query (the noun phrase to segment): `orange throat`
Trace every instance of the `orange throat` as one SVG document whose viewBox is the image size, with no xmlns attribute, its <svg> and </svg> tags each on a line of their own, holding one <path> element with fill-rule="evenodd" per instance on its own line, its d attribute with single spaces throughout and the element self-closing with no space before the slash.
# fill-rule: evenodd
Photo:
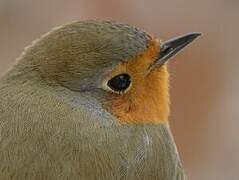
<svg viewBox="0 0 239 180">
<path fill-rule="evenodd" d="M 132 83 L 131 87 L 128 91 L 123 94 L 119 95 L 111 94 L 113 100 L 106 106 L 107 110 L 113 114 L 121 123 L 164 123 L 168 122 L 169 108 L 169 103 L 168 82 L 169 76 L 166 65 L 164 65 L 157 67 L 147 74 L 148 67 L 155 61 L 155 59 L 159 52 L 159 43 L 157 39 L 151 40 L 151 42 L 149 47 L 141 54 L 134 58 L 129 60 L 126 62 L 119 65 L 114 70 L 111 74 L 112 77 L 118 73 L 125 72 L 131 75 L 132 79 Z"/>
</svg>

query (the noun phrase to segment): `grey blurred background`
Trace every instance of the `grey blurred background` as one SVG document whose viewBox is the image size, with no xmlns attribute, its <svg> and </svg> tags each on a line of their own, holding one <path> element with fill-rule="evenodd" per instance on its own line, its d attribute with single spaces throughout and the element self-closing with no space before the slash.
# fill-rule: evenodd
<svg viewBox="0 0 239 180">
<path fill-rule="evenodd" d="M 131 24 L 139 27 L 165 40 L 178 35 L 192 31 L 199 31 L 203 33 L 202 37 L 181 53 L 170 63 L 171 79 L 171 126 L 186 170 L 190 179 L 197 180 L 239 180 L 239 78 L 239 4 L 239 0 L 176 0 L 172 1 L 160 0 L 92 0 L 73 0 L 69 1 L 57 0 L 0 0 L 0 76 L 6 71 L 29 43 L 53 27 L 76 20 L 99 19 L 114 20 Z"/>
</svg>

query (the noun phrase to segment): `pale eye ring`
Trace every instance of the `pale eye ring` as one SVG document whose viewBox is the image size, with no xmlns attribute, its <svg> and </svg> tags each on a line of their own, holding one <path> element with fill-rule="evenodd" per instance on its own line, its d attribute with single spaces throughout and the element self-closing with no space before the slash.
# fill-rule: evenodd
<svg viewBox="0 0 239 180">
<path fill-rule="evenodd" d="M 122 74 L 120 74 L 115 76 L 108 81 L 107 84 L 108 87 L 115 92 L 122 92 L 126 91 L 129 87 L 131 83 L 131 78 L 128 74 L 124 73 Z"/>
</svg>

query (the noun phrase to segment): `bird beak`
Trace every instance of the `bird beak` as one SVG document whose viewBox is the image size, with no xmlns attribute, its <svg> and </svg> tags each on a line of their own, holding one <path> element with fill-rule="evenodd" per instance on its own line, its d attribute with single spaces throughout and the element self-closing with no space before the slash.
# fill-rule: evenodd
<svg viewBox="0 0 239 180">
<path fill-rule="evenodd" d="M 171 39 L 162 43 L 161 43 L 159 56 L 157 60 L 151 65 L 155 66 L 159 66 L 166 63 L 168 60 L 179 52 L 185 47 L 188 45 L 195 39 L 202 34 L 200 33 L 190 33 L 185 35 Z"/>
</svg>

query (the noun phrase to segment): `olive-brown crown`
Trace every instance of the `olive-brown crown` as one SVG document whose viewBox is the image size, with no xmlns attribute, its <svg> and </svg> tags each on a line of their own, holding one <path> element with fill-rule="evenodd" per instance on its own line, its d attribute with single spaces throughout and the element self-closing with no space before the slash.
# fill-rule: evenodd
<svg viewBox="0 0 239 180">
<path fill-rule="evenodd" d="M 25 76 L 32 73 L 42 81 L 44 81 L 47 85 L 62 86 L 72 91 L 82 93 L 86 92 L 91 94 L 101 103 L 104 108 L 116 117 L 122 122 L 162 122 L 167 121 L 169 110 L 168 106 L 169 102 L 168 95 L 168 74 L 166 65 L 162 65 L 149 73 L 148 69 L 158 56 L 160 49 L 160 42 L 143 31 L 135 27 L 114 22 L 104 21 L 85 21 L 83 22 L 77 22 L 69 24 L 56 28 L 39 39 L 26 49 L 15 68 Z M 121 91 L 116 91 L 108 86 L 111 79 L 122 74 L 127 75 L 129 79 L 128 87 Z"/>
</svg>

